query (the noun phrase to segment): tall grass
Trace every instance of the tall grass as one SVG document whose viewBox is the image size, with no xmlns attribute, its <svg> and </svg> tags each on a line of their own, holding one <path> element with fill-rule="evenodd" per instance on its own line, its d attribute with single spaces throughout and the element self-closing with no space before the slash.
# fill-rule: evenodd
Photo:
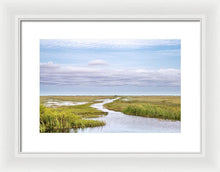
<svg viewBox="0 0 220 172">
<path fill-rule="evenodd" d="M 119 99 L 114 101 L 114 102 L 106 104 L 104 106 L 109 109 L 122 112 L 126 114 L 131 115 L 147 117 L 164 119 L 177 120 L 181 120 L 181 110 L 180 106 L 181 102 L 180 96 L 124 96 Z"/>
<path fill-rule="evenodd" d="M 101 121 L 91 120 L 84 119 L 78 115 L 76 115 L 73 113 L 67 110 L 61 110 L 58 108 L 48 108 L 43 105 L 40 105 L 40 132 L 44 133 L 45 132 L 70 132 L 68 131 L 72 128 L 77 128 L 94 127 L 101 126 L 105 125 L 105 122 Z"/>
<path fill-rule="evenodd" d="M 123 110 L 123 113 L 130 115 L 133 115 L 147 117 L 155 118 L 166 119 L 176 120 L 180 120 L 180 109 L 175 107 L 157 106 L 149 104 L 140 105 L 134 104 L 135 105 L 130 105 Z"/>
</svg>

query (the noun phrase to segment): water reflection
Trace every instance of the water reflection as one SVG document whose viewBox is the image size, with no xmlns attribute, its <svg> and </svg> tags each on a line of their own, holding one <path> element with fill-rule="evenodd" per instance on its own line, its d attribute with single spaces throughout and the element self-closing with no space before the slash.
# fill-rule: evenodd
<svg viewBox="0 0 220 172">
<path fill-rule="evenodd" d="M 92 105 L 92 107 L 105 112 L 108 112 L 108 114 L 109 115 L 98 118 L 94 118 L 94 120 L 98 120 L 105 121 L 107 125 L 100 127 L 89 128 L 79 129 L 71 129 L 70 132 L 87 133 L 179 133 L 180 131 L 180 121 L 176 121 L 164 120 L 153 118 L 149 118 L 137 116 L 126 115 L 120 112 L 109 110 L 103 107 L 104 104 L 109 103 L 117 99 L 106 99 L 101 103 L 97 103 Z"/>
</svg>

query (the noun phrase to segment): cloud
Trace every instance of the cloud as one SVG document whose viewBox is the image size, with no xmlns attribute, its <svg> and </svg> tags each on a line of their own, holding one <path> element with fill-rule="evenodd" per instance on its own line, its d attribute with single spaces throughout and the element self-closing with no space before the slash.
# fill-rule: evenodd
<svg viewBox="0 0 220 172">
<path fill-rule="evenodd" d="M 53 65 L 53 62 L 51 61 L 48 62 L 49 65 Z"/>
<path fill-rule="evenodd" d="M 122 86 L 126 85 L 135 86 L 140 86 L 169 87 L 174 87 L 172 86 L 179 87 L 180 85 L 180 70 L 176 69 L 163 69 L 157 70 L 135 69 L 100 69 L 88 67 L 81 67 L 52 64 L 44 63 L 40 65 L 40 83 L 43 85 L 65 85 L 74 86 L 78 85 L 87 86 Z"/>
<path fill-rule="evenodd" d="M 108 63 L 107 62 L 103 60 L 98 59 L 96 60 L 91 61 L 87 64 L 90 65 L 95 66 L 98 65 L 102 65 L 100 66 L 104 65 L 108 65 Z"/>
<path fill-rule="evenodd" d="M 123 49 L 127 48 L 132 49 L 136 49 L 149 47 L 156 46 L 173 46 L 180 45 L 180 40 L 178 39 L 73 39 L 41 39 L 40 42 L 41 47 L 46 48 L 85 48 L 90 49 L 90 48 L 94 49 L 97 48 L 116 49 Z"/>
</svg>

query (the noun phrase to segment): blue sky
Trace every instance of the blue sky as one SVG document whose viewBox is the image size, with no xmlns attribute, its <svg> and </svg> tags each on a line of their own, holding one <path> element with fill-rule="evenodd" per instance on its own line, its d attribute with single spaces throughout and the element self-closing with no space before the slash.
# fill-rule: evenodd
<svg viewBox="0 0 220 172">
<path fill-rule="evenodd" d="M 40 91 L 41 95 L 113 95 L 117 94 L 130 95 L 180 95 L 180 59 L 181 41 L 176 39 L 168 40 L 160 39 L 148 40 L 140 39 L 136 40 L 132 39 L 121 40 L 117 39 L 94 40 L 78 39 L 80 40 L 58 39 L 41 39 L 40 43 Z"/>
</svg>

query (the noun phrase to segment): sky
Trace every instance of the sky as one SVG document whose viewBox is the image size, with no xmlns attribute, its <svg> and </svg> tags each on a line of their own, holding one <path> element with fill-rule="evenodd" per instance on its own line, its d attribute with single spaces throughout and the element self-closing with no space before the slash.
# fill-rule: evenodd
<svg viewBox="0 0 220 172">
<path fill-rule="evenodd" d="M 180 88 L 181 72 L 180 68 L 181 52 L 181 40 L 177 39 L 108 39 L 103 39 L 97 40 L 93 39 L 89 40 L 83 39 L 74 40 L 70 39 L 40 39 L 40 94 L 43 95 L 180 95 Z"/>
</svg>

